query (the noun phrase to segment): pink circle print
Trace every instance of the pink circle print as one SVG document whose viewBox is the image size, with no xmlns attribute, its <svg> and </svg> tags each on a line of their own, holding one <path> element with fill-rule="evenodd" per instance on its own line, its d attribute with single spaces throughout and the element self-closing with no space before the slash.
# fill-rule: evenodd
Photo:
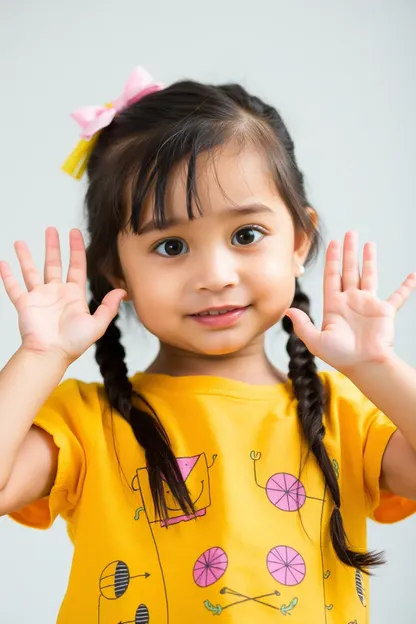
<svg viewBox="0 0 416 624">
<path fill-rule="evenodd" d="M 306 498 L 305 488 L 299 479 L 288 473 L 279 473 L 271 476 L 266 485 L 266 493 L 271 503 L 276 507 L 283 511 L 290 512 L 296 511 L 304 505 Z"/>
<path fill-rule="evenodd" d="M 228 559 L 224 550 L 219 547 L 213 547 L 204 552 L 197 560 L 194 566 L 193 573 L 194 580 L 197 585 L 201 587 L 207 587 L 213 584 L 221 578 L 227 569 L 228 563 Z"/>
<path fill-rule="evenodd" d="M 294 549 L 288 546 L 277 546 L 268 552 L 267 561 L 267 567 L 270 574 L 275 580 L 283 585 L 290 586 L 297 585 L 303 581 L 306 573 L 306 566 L 303 557 Z"/>
</svg>

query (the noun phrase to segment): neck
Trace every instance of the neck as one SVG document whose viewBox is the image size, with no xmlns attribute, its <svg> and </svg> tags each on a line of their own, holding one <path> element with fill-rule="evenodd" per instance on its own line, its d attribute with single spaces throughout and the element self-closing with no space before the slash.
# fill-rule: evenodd
<svg viewBox="0 0 416 624">
<path fill-rule="evenodd" d="M 149 373 L 176 376 L 207 375 L 232 379 L 255 385 L 272 385 L 286 380 L 286 376 L 272 365 L 265 354 L 264 341 L 260 344 L 252 345 L 238 352 L 219 356 L 212 356 L 184 351 L 166 344 L 161 344 L 159 353 L 156 358 L 146 371 Z"/>
</svg>

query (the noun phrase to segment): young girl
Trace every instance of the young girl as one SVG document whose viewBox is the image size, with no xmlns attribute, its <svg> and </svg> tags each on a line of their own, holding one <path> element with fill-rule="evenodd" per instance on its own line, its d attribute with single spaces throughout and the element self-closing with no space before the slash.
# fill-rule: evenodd
<svg viewBox="0 0 416 624">
<path fill-rule="evenodd" d="M 216 617 L 225 624 L 272 623 L 289 614 L 296 624 L 363 624 L 368 622 L 368 572 L 381 561 L 381 554 L 366 552 L 366 517 L 394 523 L 416 511 L 416 372 L 393 353 L 394 316 L 416 284 L 415 273 L 385 302 L 378 299 L 375 246 L 365 244 L 360 274 L 356 234 L 347 233 L 343 245 L 333 240 L 327 251 L 324 281 L 324 317 L 321 331 L 308 318 L 309 302 L 298 281 L 318 246 L 318 217 L 307 199 L 292 141 L 277 111 L 237 85 L 209 86 L 185 80 L 164 88 L 140 68 L 134 71 L 122 96 L 106 107 L 81 109 L 74 115 L 83 128 L 82 141 L 64 167 L 78 179 L 86 166 L 89 184 L 86 199 L 90 240 L 86 255 L 79 230 L 70 233 L 70 267 L 63 281 L 58 232 L 47 229 L 44 277 L 39 274 L 23 241 L 15 245 L 27 291 L 22 290 L 5 262 L 0 265 L 5 288 L 18 313 L 22 345 L 0 374 L 0 512 L 26 525 L 46 529 L 59 513 L 66 521 L 75 550 L 68 588 L 58 619 L 59 624 L 148 624 L 204 624 Z M 147 371 L 128 377 L 116 319 L 121 300 L 130 301 L 141 323 L 161 341 L 158 355 Z M 289 377 L 274 368 L 264 353 L 264 332 L 280 320 L 288 334 Z M 104 383 L 60 382 L 69 365 L 94 343 Z M 338 371 L 317 373 L 315 355 Z M 88 307 L 86 297 L 87 275 L 93 296 Z"/>
</svg>

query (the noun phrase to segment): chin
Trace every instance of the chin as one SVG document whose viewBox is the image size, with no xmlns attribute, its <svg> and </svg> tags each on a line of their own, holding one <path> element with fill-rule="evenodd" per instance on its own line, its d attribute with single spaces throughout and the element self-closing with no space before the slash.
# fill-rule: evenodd
<svg viewBox="0 0 416 624">
<path fill-rule="evenodd" d="M 181 345 L 181 349 L 205 356 L 217 357 L 231 355 L 242 350 L 250 344 L 250 341 L 224 341 L 218 340 L 209 344 L 209 341 L 202 345 L 192 344 Z"/>
</svg>

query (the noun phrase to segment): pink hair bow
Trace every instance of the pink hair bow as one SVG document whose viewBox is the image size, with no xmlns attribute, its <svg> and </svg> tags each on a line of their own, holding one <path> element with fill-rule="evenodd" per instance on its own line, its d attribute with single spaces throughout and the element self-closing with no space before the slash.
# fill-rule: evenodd
<svg viewBox="0 0 416 624">
<path fill-rule="evenodd" d="M 107 106 L 92 106 L 82 107 L 73 112 L 71 116 L 81 127 L 84 131 L 80 134 L 82 138 L 89 139 L 97 132 L 108 126 L 112 121 L 117 113 L 150 93 L 163 89 L 163 85 L 153 81 L 152 77 L 143 67 L 136 67 L 129 76 L 122 95 Z"/>
<path fill-rule="evenodd" d="M 90 140 L 100 131 L 111 124 L 116 114 L 149 94 L 163 89 L 164 85 L 159 82 L 154 82 L 152 76 L 144 68 L 139 66 L 134 69 L 130 75 L 121 96 L 106 106 L 90 106 L 78 108 L 70 116 L 82 127 L 81 140 L 63 165 L 63 170 L 79 180 L 86 168 L 88 159 L 95 142 Z"/>
</svg>

